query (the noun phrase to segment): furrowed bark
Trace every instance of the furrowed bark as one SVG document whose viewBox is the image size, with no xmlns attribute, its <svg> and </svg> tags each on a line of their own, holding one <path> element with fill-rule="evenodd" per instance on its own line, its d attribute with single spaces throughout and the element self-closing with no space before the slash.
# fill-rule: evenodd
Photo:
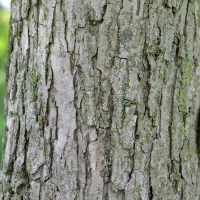
<svg viewBox="0 0 200 200">
<path fill-rule="evenodd" d="M 200 4 L 198 0 L 164 0 L 158 1 L 146 0 L 16 0 L 11 2 L 11 14 L 7 66 L 6 64 L 7 82 L 7 91 L 5 99 L 5 116 L 6 120 L 3 143 L 3 155 L 0 188 L 0 199 L 5 200 L 9 199 L 44 200 L 48 199 L 85 200 L 114 200 L 199 199 L 199 172 L 200 124 L 199 120 L 200 100 L 200 68 L 199 59 L 200 55 L 199 44 L 200 38 L 199 19 L 200 13 L 199 8 Z"/>
</svg>

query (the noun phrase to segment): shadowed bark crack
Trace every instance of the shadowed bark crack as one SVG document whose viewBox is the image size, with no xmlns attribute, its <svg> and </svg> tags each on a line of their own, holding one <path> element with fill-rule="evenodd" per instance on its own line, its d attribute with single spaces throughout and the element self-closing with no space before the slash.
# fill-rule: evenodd
<svg viewBox="0 0 200 200">
<path fill-rule="evenodd" d="M 173 143 L 172 126 L 174 118 L 173 119 L 174 115 L 173 116 L 174 112 L 174 105 L 175 93 L 177 78 L 177 72 L 179 65 L 178 61 L 179 51 L 179 39 L 177 38 L 178 43 L 177 44 L 176 49 L 175 60 L 175 64 L 176 68 L 174 70 L 174 76 L 172 85 L 171 90 L 171 102 L 170 119 L 168 128 L 169 136 L 169 157 L 171 161 L 171 163 L 169 175 L 169 179 L 171 180 L 171 179 L 170 175 L 172 174 L 174 169 L 174 165 L 172 155 Z"/>
<path fill-rule="evenodd" d="M 149 151 L 149 158 L 150 156 L 149 161 L 149 173 L 148 171 L 149 175 L 149 200 L 153 200 L 154 195 L 153 194 L 153 190 L 151 176 L 151 156 L 153 149 L 153 143 L 149 144 L 151 145 L 151 147 Z"/>
<path fill-rule="evenodd" d="M 139 16 L 140 8 L 141 0 L 137 0 L 137 8 L 136 15 Z"/>
<path fill-rule="evenodd" d="M 199 159 L 200 160 L 200 108 L 199 110 L 197 118 L 197 122 L 196 133 L 196 141 L 197 151 Z M 200 166 L 200 161 L 199 163 Z"/>
<path fill-rule="evenodd" d="M 177 70 L 175 70 L 175 73 L 174 82 L 172 86 L 171 92 L 172 96 L 171 103 L 170 118 L 168 129 L 169 135 L 169 157 L 171 161 L 170 171 L 169 175 L 169 179 L 171 180 L 170 176 L 173 172 L 174 165 L 173 164 L 172 152 L 173 146 L 172 147 L 173 143 L 172 128 L 173 121 L 173 117 L 174 103 L 174 98 L 175 88 L 176 82 Z"/>
<path fill-rule="evenodd" d="M 85 184 L 85 186 L 83 190 L 83 199 L 86 199 L 87 198 L 88 188 L 90 186 L 91 180 L 91 171 L 89 159 L 89 135 L 87 138 L 87 142 L 86 151 L 84 153 L 85 169 L 86 169 Z"/>
<path fill-rule="evenodd" d="M 187 30 L 187 24 L 188 24 L 187 20 L 189 8 L 190 1 L 188 0 L 187 3 L 186 13 L 185 18 L 184 31 L 183 32 L 185 37 L 187 37 L 187 33 L 185 32 L 187 32 L 186 28 Z"/>
</svg>

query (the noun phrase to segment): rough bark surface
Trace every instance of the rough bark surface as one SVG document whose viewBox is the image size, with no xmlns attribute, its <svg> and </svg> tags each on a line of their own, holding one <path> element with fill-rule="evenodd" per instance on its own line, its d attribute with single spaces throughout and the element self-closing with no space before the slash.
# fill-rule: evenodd
<svg viewBox="0 0 200 200">
<path fill-rule="evenodd" d="M 199 199 L 199 184 L 200 116 L 200 66 L 199 62 L 200 54 L 200 21 L 199 0 L 15 0 L 11 4 L 11 15 L 7 67 L 7 88 L 5 117 L 6 117 L 0 190 L 0 199 L 47 200 L 140 200 L 181 199 L 194 200 Z"/>
</svg>

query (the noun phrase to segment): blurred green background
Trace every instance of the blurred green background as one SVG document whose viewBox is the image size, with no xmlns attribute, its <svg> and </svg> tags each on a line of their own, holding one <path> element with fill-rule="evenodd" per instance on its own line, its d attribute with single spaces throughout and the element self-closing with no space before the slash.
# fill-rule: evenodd
<svg viewBox="0 0 200 200">
<path fill-rule="evenodd" d="M 9 25 L 10 13 L 10 9 L 7 9 L 0 5 L 0 161 L 1 163 L 2 147 L 2 140 L 4 125 L 4 117 L 3 119 L 4 113 L 4 95 L 6 86 L 5 79 L 5 65 L 7 58 L 7 54 L 8 36 Z"/>
</svg>

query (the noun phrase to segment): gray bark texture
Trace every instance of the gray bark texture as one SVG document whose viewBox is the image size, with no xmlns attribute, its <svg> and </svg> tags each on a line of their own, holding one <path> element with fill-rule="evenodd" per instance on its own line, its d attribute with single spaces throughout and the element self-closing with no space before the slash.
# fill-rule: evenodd
<svg viewBox="0 0 200 200">
<path fill-rule="evenodd" d="M 3 144 L 3 156 L 0 186 L 0 200 L 7 200 L 184 200 L 199 200 L 200 151 L 200 66 L 199 62 L 200 54 L 200 0 L 12 0 L 8 53 L 8 59 L 6 67 L 7 79 L 7 91 L 5 99 L 5 116 L 6 120 Z"/>
</svg>

